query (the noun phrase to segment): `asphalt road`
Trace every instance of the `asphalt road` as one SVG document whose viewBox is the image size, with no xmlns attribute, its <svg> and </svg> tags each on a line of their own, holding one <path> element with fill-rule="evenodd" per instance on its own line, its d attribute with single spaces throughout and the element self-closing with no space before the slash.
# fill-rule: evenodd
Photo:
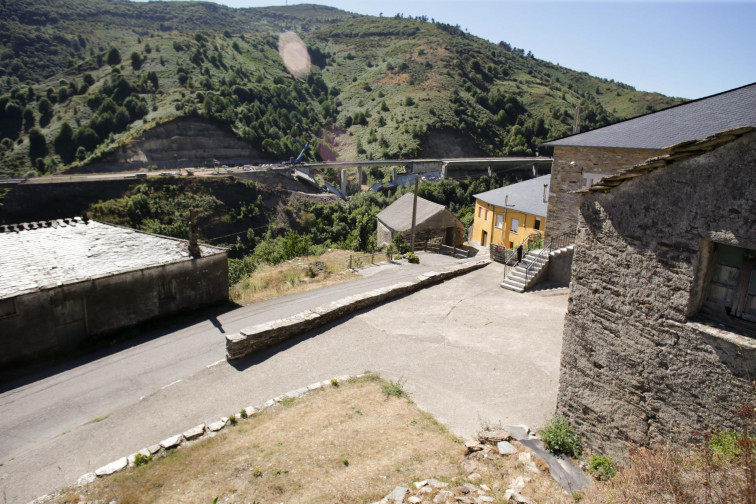
<svg viewBox="0 0 756 504">
<path fill-rule="evenodd" d="M 75 481 L 78 476 L 183 430 L 319 380 L 371 370 L 391 378 L 403 377 L 414 400 L 460 435 L 470 436 L 483 421 L 538 424 L 551 414 L 555 405 L 563 318 L 566 310 L 566 288 L 520 295 L 498 288 L 502 273 L 494 265 L 364 312 L 231 365 L 224 361 L 224 334 L 264 320 L 279 318 L 351 294 L 393 283 L 433 268 L 428 257 L 425 267 L 394 267 L 356 281 L 230 311 L 161 335 L 149 335 L 144 342 L 70 365 L 65 370 L 16 387 L 6 385 L 0 399 L 0 494 L 9 502 L 24 502 Z"/>
</svg>

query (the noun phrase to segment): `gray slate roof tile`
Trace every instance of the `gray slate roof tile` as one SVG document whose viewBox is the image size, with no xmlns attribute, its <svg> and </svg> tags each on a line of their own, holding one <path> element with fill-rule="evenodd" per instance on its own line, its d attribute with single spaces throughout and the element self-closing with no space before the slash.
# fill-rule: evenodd
<svg viewBox="0 0 756 504">
<path fill-rule="evenodd" d="M 376 215 L 377 219 L 393 231 L 405 231 L 411 228 L 411 222 L 414 193 L 407 193 Z M 416 224 L 420 224 L 435 215 L 445 210 L 444 206 L 430 201 L 420 197 L 417 197 Z"/>
<path fill-rule="evenodd" d="M 493 205 L 504 208 L 506 203 L 506 208 L 536 216 L 546 217 L 548 203 L 543 201 L 544 185 L 549 186 L 551 175 L 545 175 L 525 181 L 474 195 L 475 198 Z M 548 186 L 546 192 L 548 199 Z"/>
<path fill-rule="evenodd" d="M 187 252 L 188 241 L 155 235 L 91 220 L 86 223 L 78 219 L 68 219 L 36 223 L 36 227 L 28 224 L 0 227 L 0 256 L 2 260 L 0 267 L 0 300 L 53 287 L 192 259 Z M 227 252 L 223 248 L 200 245 L 202 257 Z"/>
<path fill-rule="evenodd" d="M 708 137 L 720 131 L 747 126 L 756 126 L 756 83 L 745 86 L 617 123 L 542 144 L 548 146 L 601 147 L 651 149 L 661 149 L 687 141 Z"/>
</svg>

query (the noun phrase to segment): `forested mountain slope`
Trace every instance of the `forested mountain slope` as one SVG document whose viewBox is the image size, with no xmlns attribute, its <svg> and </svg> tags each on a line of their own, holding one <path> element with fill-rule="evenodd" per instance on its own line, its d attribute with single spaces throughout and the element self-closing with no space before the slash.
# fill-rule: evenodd
<svg viewBox="0 0 756 504">
<path fill-rule="evenodd" d="M 299 151 L 295 138 L 312 142 L 309 159 L 363 158 L 368 159 L 465 154 L 515 155 L 532 154 L 540 141 L 570 133 L 578 105 L 583 130 L 679 103 L 679 99 L 637 91 L 626 85 L 548 63 L 504 42 L 493 44 L 454 27 L 423 18 L 359 16 L 323 6 L 305 5 L 272 8 L 234 9 L 206 2 L 131 2 L 124 0 L 2 0 L 0 7 L 0 176 L 45 174 L 99 162 L 138 141 L 147 131 L 183 116 L 210 122 L 219 130 L 245 141 L 260 157 L 249 161 L 284 160 Z M 292 77 L 279 56 L 279 33 L 292 30 L 306 43 L 312 63 L 309 74 Z"/>
</svg>

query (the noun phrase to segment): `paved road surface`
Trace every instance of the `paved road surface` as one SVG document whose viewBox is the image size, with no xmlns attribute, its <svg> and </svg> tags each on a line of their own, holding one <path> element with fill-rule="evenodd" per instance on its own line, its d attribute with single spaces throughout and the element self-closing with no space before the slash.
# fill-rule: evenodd
<svg viewBox="0 0 756 504">
<path fill-rule="evenodd" d="M 418 274 L 419 269 L 398 268 L 333 288 L 284 298 L 218 315 L 216 321 L 204 321 L 0 394 L 0 490 L 9 502 L 24 502 L 74 481 L 79 475 L 187 428 L 250 405 L 258 405 L 279 394 L 331 376 L 373 370 L 392 378 L 405 377 L 406 387 L 416 402 L 460 435 L 470 436 L 482 421 L 540 423 L 552 412 L 555 403 L 563 316 L 566 310 L 566 288 L 519 295 L 498 288 L 501 272 L 492 266 L 369 310 L 230 366 L 223 359 L 223 334 L 264 319 L 285 316 L 317 304 Z"/>
</svg>

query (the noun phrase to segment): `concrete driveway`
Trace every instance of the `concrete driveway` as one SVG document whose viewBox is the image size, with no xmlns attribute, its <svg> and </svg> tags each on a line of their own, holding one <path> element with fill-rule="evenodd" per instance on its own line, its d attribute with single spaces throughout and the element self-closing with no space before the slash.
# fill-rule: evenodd
<svg viewBox="0 0 756 504">
<path fill-rule="evenodd" d="M 74 482 L 80 475 L 185 429 L 251 405 L 258 405 L 275 396 L 319 380 L 371 370 L 389 379 L 404 379 L 405 388 L 417 404 L 462 437 L 471 437 L 482 423 L 524 423 L 538 427 L 552 414 L 556 400 L 563 319 L 567 306 L 567 288 L 544 289 L 520 295 L 498 287 L 503 275 L 499 264 L 493 265 L 366 311 L 231 365 L 221 362 L 109 412 L 105 420 L 87 422 L 56 437 L 42 441 L 0 465 L 0 492 L 8 502 L 24 502 Z"/>
</svg>

